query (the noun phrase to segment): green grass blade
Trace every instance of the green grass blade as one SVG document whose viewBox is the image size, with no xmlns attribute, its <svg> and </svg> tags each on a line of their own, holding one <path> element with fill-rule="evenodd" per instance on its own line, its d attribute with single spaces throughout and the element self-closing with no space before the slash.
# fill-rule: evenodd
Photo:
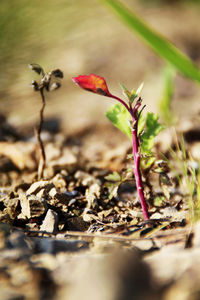
<svg viewBox="0 0 200 300">
<path fill-rule="evenodd" d="M 147 24 L 137 15 L 127 7 L 118 0 L 100 0 L 106 3 L 117 13 L 118 17 L 123 21 L 136 33 L 159 55 L 179 71 L 183 75 L 197 81 L 200 81 L 200 71 L 194 63 L 184 54 L 165 38 L 153 29 Z"/>
<path fill-rule="evenodd" d="M 174 86 L 175 70 L 170 65 L 166 65 L 168 66 L 164 69 L 163 76 L 164 85 L 161 97 L 158 104 L 160 114 L 163 120 L 167 125 L 172 125 L 174 122 L 175 124 L 176 119 L 171 109 L 171 102 L 173 97 L 174 91 Z"/>
</svg>

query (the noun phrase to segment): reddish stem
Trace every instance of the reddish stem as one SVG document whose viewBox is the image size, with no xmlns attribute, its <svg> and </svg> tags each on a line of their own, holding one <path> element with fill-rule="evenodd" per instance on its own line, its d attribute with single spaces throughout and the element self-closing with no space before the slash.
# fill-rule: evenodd
<svg viewBox="0 0 200 300">
<path fill-rule="evenodd" d="M 126 103 L 126 102 L 114 95 L 110 94 L 109 93 L 109 97 L 111 97 L 118 101 L 128 110 L 131 115 L 132 115 L 131 109 L 129 107 Z"/>
<path fill-rule="evenodd" d="M 141 104 L 142 103 L 138 101 L 133 108 L 132 108 L 131 104 L 127 105 L 126 102 L 114 95 L 110 94 L 109 96 L 115 99 L 121 103 L 129 112 L 131 115 L 133 124 L 132 133 L 132 149 L 133 153 L 134 161 L 133 171 L 135 176 L 136 184 L 137 189 L 142 208 L 143 215 L 145 220 L 149 220 L 148 208 L 146 202 L 144 195 L 144 192 L 142 182 L 142 178 L 140 170 L 140 155 L 138 149 L 138 138 L 137 134 L 138 124 L 138 110 Z"/>
<path fill-rule="evenodd" d="M 149 220 L 148 208 L 146 202 L 144 195 L 144 192 L 142 182 L 142 178 L 140 170 L 140 155 L 138 149 L 138 140 L 137 133 L 138 123 L 138 119 L 131 113 L 132 118 L 133 122 L 132 137 L 132 149 L 133 153 L 134 161 L 133 171 L 135 176 L 136 184 L 137 189 L 138 193 L 142 208 L 142 210 L 144 217 L 145 220 Z"/>
</svg>

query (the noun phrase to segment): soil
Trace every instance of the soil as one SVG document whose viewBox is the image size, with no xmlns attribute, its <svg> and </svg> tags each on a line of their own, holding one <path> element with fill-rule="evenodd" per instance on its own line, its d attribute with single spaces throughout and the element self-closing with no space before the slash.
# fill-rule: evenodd
<svg viewBox="0 0 200 300">
<path fill-rule="evenodd" d="M 43 179 L 37 180 L 37 170 L 40 150 L 30 127 L 20 133 L 7 122 L 6 118 L 2 116 L 0 149 L 1 155 L 1 183 L 0 194 L 1 274 L 1 299 L 134 299 L 199 299 L 199 255 L 200 251 L 199 230 L 200 223 L 193 224 L 191 220 L 191 210 L 188 205 L 187 193 L 175 179 L 173 172 L 167 167 L 159 173 L 155 172 L 157 166 L 148 173 L 148 181 L 143 178 L 146 198 L 149 206 L 150 220 L 144 222 L 132 172 L 119 186 L 118 191 L 111 198 L 107 184 L 113 184 L 105 177 L 115 171 L 122 175 L 131 167 L 133 162 L 126 157 L 130 150 L 130 142 L 114 127 L 105 125 L 88 127 L 72 136 L 66 136 L 58 127 L 58 123 L 51 119 L 45 123 L 42 133 L 46 154 L 46 164 Z M 157 141 L 155 149 L 159 154 L 161 142 Z M 165 155 L 170 155 L 166 150 Z"/>
</svg>

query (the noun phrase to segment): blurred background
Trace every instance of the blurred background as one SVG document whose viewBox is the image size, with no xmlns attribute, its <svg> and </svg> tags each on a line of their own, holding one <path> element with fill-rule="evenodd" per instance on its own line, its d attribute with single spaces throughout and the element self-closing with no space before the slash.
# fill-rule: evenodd
<svg viewBox="0 0 200 300">
<path fill-rule="evenodd" d="M 143 97 L 148 110 L 157 111 L 157 103 L 161 96 L 163 87 L 163 70 L 165 63 L 159 58 L 136 36 L 117 19 L 115 15 L 99 0 L 63 0 L 57 1 L 51 0 L 35 1 L 17 0 L 1 0 L 0 17 L 0 75 L 0 112 L 8 117 L 9 122 L 19 128 L 37 122 L 41 101 L 39 95 L 31 89 L 30 84 L 33 79 L 39 79 L 38 75 L 33 73 L 28 67 L 28 63 L 39 63 L 47 72 L 58 67 L 65 73 L 61 89 L 48 94 L 45 117 L 59 117 L 62 121 L 62 126 L 67 134 L 77 131 L 84 127 L 94 124 L 109 123 L 104 116 L 107 107 L 113 102 L 109 99 L 82 90 L 72 82 L 71 77 L 81 74 L 95 73 L 106 78 L 107 83 L 111 92 L 120 95 L 121 91 L 119 84 L 121 82 L 130 89 L 135 88 L 144 81 Z M 122 0 L 133 10 L 155 29 L 165 36 L 189 56 L 200 66 L 200 28 L 199 24 L 200 8 L 200 1 L 150 0 Z M 175 81 L 176 85 L 172 108 L 183 118 L 197 114 L 200 110 L 200 89 L 198 85 L 188 79 L 178 76 Z"/>
</svg>

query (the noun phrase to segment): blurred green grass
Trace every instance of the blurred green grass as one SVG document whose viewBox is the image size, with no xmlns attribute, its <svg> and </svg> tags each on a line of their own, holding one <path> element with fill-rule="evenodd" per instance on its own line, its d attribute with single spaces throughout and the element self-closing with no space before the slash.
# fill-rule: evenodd
<svg viewBox="0 0 200 300">
<path fill-rule="evenodd" d="M 161 57 L 173 67 L 182 74 L 196 81 L 200 82 L 200 70 L 189 57 L 188 57 L 170 42 L 169 42 L 167 38 L 154 29 L 147 23 L 138 15 L 134 11 L 130 10 L 128 6 L 124 5 L 123 2 L 115 0 L 103 0 L 103 2 L 109 5 L 112 10 L 120 19 L 124 23 L 131 29 L 134 34 L 136 34 L 150 47 Z"/>
</svg>

